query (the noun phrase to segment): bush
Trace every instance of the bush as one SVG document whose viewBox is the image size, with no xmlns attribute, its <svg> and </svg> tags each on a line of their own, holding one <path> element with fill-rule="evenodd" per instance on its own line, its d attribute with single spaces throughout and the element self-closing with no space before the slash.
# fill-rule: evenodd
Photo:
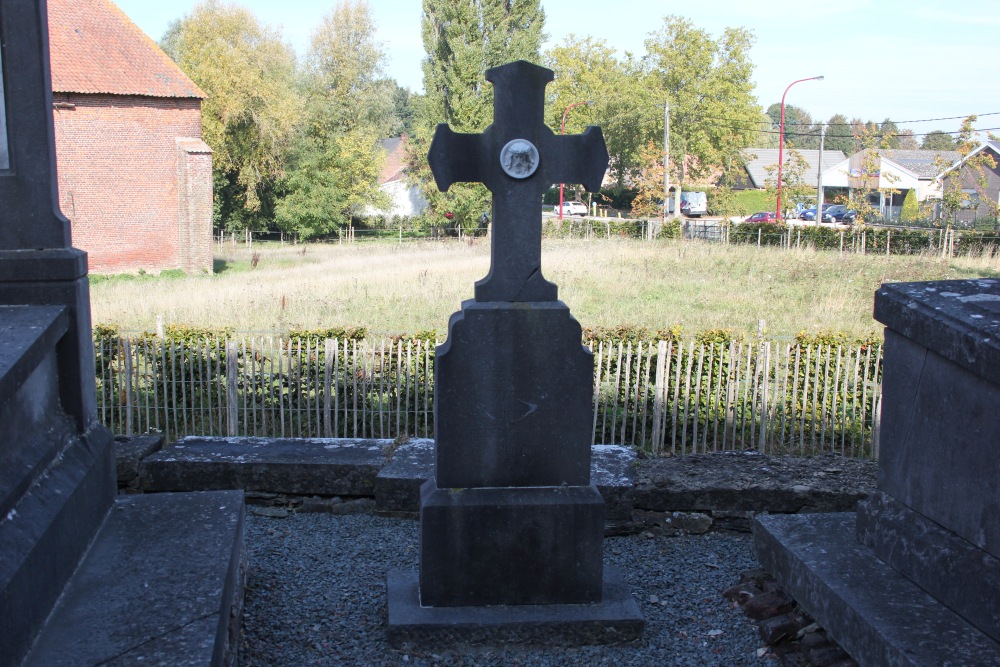
<svg viewBox="0 0 1000 667">
<path fill-rule="evenodd" d="M 919 209 L 916 197 L 916 190 L 911 188 L 907 192 L 902 205 L 901 210 L 900 218 L 902 222 L 911 222 L 917 219 L 919 215 Z"/>
</svg>

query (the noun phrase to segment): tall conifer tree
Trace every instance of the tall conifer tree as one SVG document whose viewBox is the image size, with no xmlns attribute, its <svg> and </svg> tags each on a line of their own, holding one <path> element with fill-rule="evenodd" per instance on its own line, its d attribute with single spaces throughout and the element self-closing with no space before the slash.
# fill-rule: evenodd
<svg viewBox="0 0 1000 667">
<path fill-rule="evenodd" d="M 468 229 L 477 225 L 481 215 L 490 209 L 489 192 L 479 184 L 456 184 L 446 193 L 440 193 L 434 185 L 426 161 L 427 149 L 437 123 L 447 123 L 457 132 L 482 132 L 492 121 L 493 88 L 483 77 L 487 69 L 516 60 L 540 61 L 539 51 L 543 36 L 544 14 L 539 0 L 423 0 L 422 36 L 426 55 L 422 66 L 425 92 L 418 117 L 412 162 L 418 181 L 430 201 L 429 217 L 435 224 L 447 224 L 446 212 L 452 215 L 450 224 L 461 225 Z"/>
</svg>

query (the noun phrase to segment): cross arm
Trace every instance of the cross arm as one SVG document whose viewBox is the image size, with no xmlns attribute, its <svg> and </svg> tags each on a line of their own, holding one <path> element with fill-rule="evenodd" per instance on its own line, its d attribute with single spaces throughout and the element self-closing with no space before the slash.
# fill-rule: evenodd
<svg viewBox="0 0 1000 667">
<path fill-rule="evenodd" d="M 582 135 L 553 135 L 552 140 L 557 148 L 555 154 L 561 155 L 562 159 L 554 182 L 582 184 L 588 192 L 599 191 L 609 163 L 609 156 L 601 128 L 596 126 L 589 126 Z"/>
<path fill-rule="evenodd" d="M 484 153 L 482 149 L 483 135 L 456 133 L 445 123 L 437 125 L 428 155 L 428 162 L 438 188 L 442 191 L 447 191 L 454 182 L 483 182 L 487 180 L 488 171 L 483 162 Z"/>
</svg>

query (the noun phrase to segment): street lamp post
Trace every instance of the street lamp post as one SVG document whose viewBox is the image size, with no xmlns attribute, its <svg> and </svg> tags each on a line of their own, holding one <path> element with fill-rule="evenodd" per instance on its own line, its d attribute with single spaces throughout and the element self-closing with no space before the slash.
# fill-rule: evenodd
<svg viewBox="0 0 1000 667">
<path fill-rule="evenodd" d="M 780 117 L 779 140 L 779 157 L 777 175 L 777 191 L 776 216 L 779 221 L 783 220 L 782 209 L 782 176 L 783 156 L 785 113 L 785 98 L 790 88 L 794 85 L 803 81 L 818 80 L 823 80 L 824 76 L 818 76 L 796 80 L 789 84 L 782 95 Z M 820 214 L 818 210 L 817 215 Z"/>
<path fill-rule="evenodd" d="M 562 117 L 561 128 L 561 135 L 565 135 L 565 128 L 567 115 L 570 110 L 576 106 L 592 104 L 592 101 L 584 101 L 571 104 L 565 109 Z M 561 224 L 563 217 L 563 207 L 564 187 L 564 183 L 559 183 L 559 209 L 558 218 Z"/>
</svg>

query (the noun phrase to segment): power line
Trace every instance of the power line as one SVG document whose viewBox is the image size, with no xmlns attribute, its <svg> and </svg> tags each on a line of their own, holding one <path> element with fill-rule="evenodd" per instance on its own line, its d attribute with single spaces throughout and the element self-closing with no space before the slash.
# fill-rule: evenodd
<svg viewBox="0 0 1000 667">
<path fill-rule="evenodd" d="M 969 114 L 964 116 L 946 117 L 926 119 L 895 121 L 891 119 L 886 119 L 880 122 L 882 123 L 890 122 L 897 125 L 927 122 L 933 122 L 949 120 L 963 120 L 972 115 L 979 117 L 996 115 L 1000 115 L 1000 112 L 989 112 L 980 114 Z M 826 127 L 841 126 L 852 126 L 856 124 L 852 122 L 842 123 L 827 123 L 823 122 L 807 123 L 791 122 L 786 120 L 785 125 L 801 125 L 814 126 L 825 125 Z M 876 121 L 863 121 L 864 124 Z M 727 119 L 718 119 L 722 121 Z"/>
</svg>

